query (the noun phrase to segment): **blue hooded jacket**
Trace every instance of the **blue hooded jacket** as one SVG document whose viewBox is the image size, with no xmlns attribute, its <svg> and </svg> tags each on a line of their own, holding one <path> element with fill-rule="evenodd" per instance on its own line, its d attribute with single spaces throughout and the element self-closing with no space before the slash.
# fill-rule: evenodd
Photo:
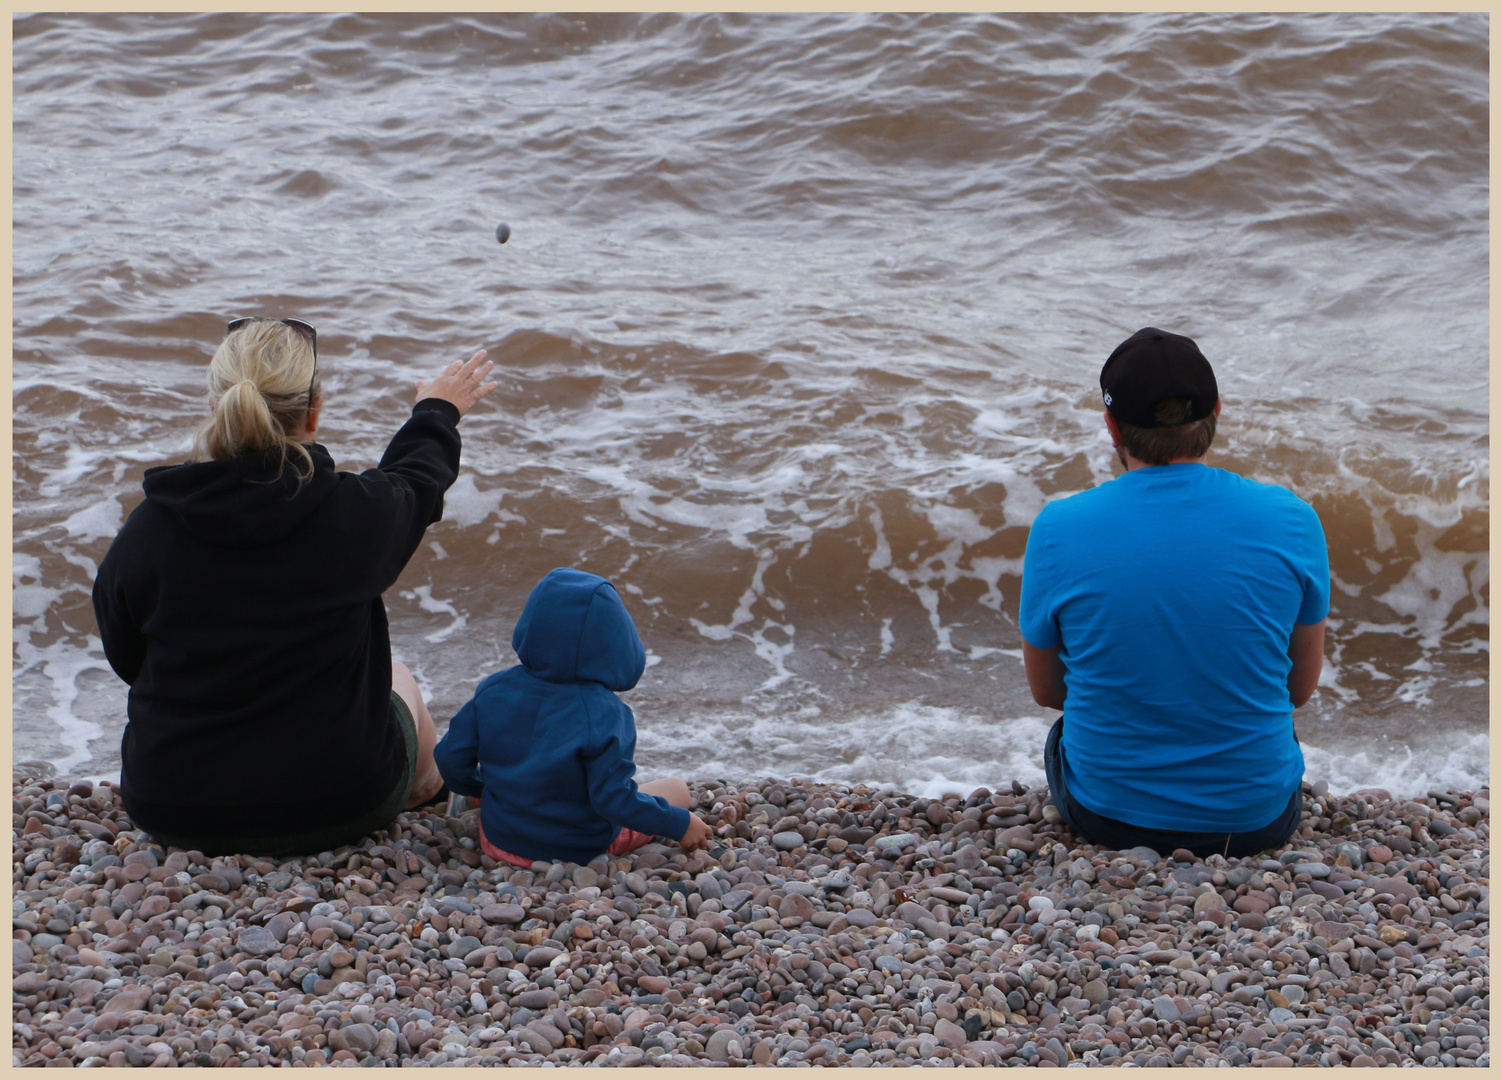
<svg viewBox="0 0 1502 1080">
<path fill-rule="evenodd" d="M 636 734 L 633 713 L 614 693 L 634 688 L 645 668 L 645 650 L 631 618 L 615 589 L 603 577 L 568 568 L 553 570 L 533 589 L 511 639 L 521 664 L 487 677 L 451 722 L 434 753 L 436 765 L 452 792 L 481 798 L 481 817 L 486 839 L 503 850 L 523 857 L 584 863 L 606 851 L 622 827 L 679 840 L 688 829 L 689 812 L 661 798 L 640 793 L 633 778 Z"/>
</svg>

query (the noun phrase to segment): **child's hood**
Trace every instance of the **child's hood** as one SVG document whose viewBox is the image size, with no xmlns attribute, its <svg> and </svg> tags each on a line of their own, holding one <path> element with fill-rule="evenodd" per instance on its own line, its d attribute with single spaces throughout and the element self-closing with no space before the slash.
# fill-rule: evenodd
<svg viewBox="0 0 1502 1080">
<path fill-rule="evenodd" d="M 615 588 L 602 577 L 575 569 L 562 568 L 551 571 L 533 590 L 513 633 L 512 645 L 525 669 L 532 675 L 553 683 L 599 682 L 612 691 L 626 691 L 635 686 L 645 669 L 645 650 L 633 622 Z"/>
</svg>

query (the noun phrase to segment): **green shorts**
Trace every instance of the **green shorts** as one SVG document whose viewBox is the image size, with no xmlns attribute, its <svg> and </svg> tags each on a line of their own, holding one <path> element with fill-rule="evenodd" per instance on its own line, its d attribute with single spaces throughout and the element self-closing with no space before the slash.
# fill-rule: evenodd
<svg viewBox="0 0 1502 1080">
<path fill-rule="evenodd" d="M 399 727 L 405 744 L 406 756 L 404 769 L 388 796 L 376 807 L 358 818 L 340 823 L 320 826 L 306 832 L 285 836 L 240 838 L 173 836 L 154 831 L 150 834 L 159 844 L 189 850 L 200 850 L 206 855 L 241 854 L 281 857 L 315 854 L 359 841 L 376 830 L 385 827 L 405 808 L 416 773 L 418 740 L 415 721 L 405 701 L 393 690 L 390 696 L 390 710 Z"/>
</svg>

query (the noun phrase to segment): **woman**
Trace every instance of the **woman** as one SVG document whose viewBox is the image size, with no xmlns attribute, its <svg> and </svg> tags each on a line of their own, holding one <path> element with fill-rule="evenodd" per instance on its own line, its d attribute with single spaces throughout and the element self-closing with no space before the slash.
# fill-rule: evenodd
<svg viewBox="0 0 1502 1080">
<path fill-rule="evenodd" d="M 457 476 L 460 455 L 459 418 L 495 388 L 484 350 L 417 385 L 416 404 L 375 470 L 337 473 L 331 455 L 315 441 L 322 407 L 314 328 L 298 320 L 256 318 L 232 321 L 208 368 L 211 414 L 199 431 L 195 461 L 147 471 L 144 502 L 130 515 L 100 566 L 92 595 L 106 658 L 130 689 L 122 749 L 121 796 L 131 819 L 163 844 L 210 853 L 309 854 L 358 840 L 403 810 L 438 797 L 443 785 L 433 761 L 434 724 L 408 669 L 392 660 L 382 593 L 395 582 L 430 524 L 441 518 L 443 494 Z"/>
</svg>

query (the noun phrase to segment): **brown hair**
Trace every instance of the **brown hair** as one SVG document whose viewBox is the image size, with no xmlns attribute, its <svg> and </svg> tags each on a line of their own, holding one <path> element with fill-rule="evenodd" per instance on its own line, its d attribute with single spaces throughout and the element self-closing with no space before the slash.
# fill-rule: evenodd
<svg viewBox="0 0 1502 1080">
<path fill-rule="evenodd" d="M 291 456 L 299 457 L 298 488 L 313 475 L 313 460 L 304 446 L 290 434 L 309 412 L 312 400 L 320 394 L 312 345 L 294 329 L 275 320 L 259 320 L 247 323 L 225 337 L 210 362 L 206 381 L 214 411 L 197 432 L 195 454 L 217 460 L 279 449 L 281 460 L 277 478 Z"/>
<path fill-rule="evenodd" d="M 1183 423 L 1194 407 L 1190 398 L 1167 398 L 1157 404 L 1154 415 L 1162 426 L 1148 428 L 1138 427 L 1117 419 L 1124 447 L 1131 456 L 1149 465 L 1163 465 L 1177 459 L 1202 457 L 1208 450 L 1215 436 L 1217 416 L 1214 412 L 1196 421 Z"/>
</svg>

